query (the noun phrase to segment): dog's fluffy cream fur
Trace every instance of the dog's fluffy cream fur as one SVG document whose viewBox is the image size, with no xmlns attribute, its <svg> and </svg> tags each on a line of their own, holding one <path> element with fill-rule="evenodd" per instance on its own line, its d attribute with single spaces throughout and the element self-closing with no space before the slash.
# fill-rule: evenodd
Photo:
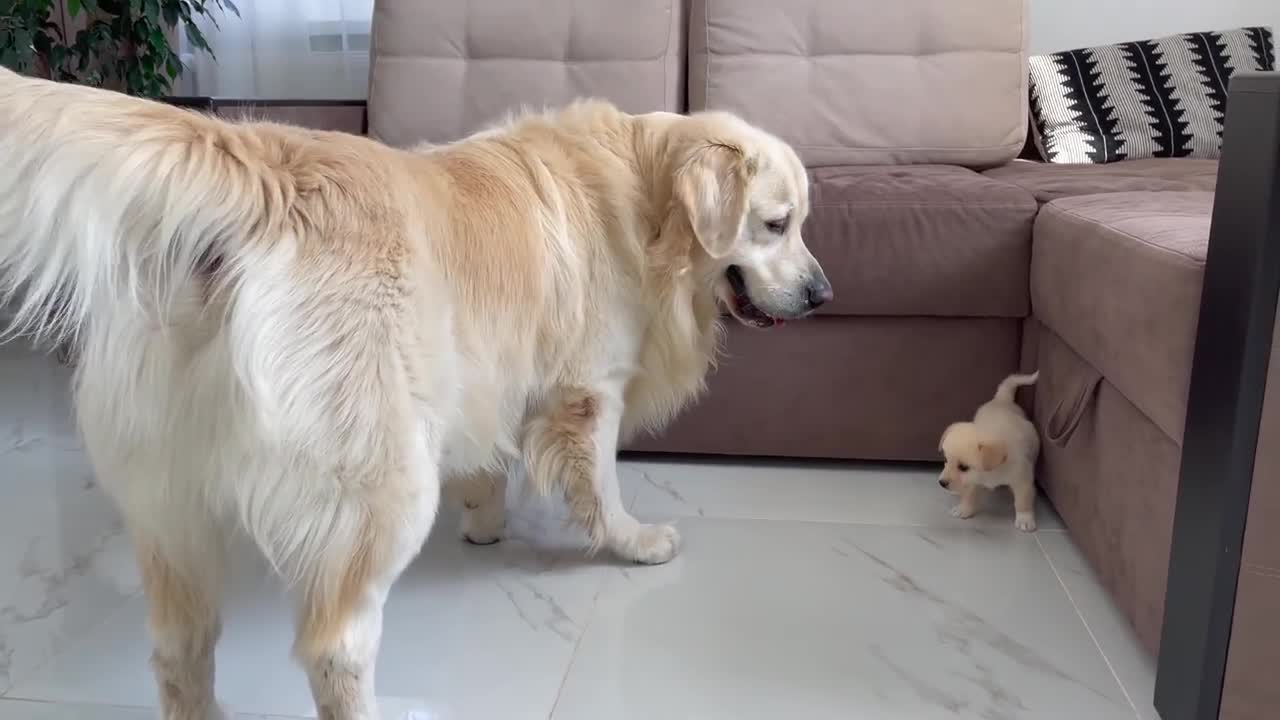
<svg viewBox="0 0 1280 720">
<path fill-rule="evenodd" d="M 665 563 L 678 549 L 673 527 L 641 525 L 622 507 L 614 460 L 619 434 L 660 427 L 699 391 L 716 349 L 721 309 L 754 326 L 803 315 L 831 294 L 799 234 L 809 201 L 804 167 L 787 145 L 727 114 L 629 116 L 604 103 L 580 103 L 558 113 L 526 116 L 457 144 L 402 152 L 359 137 L 267 124 L 235 124 L 103 91 L 27 79 L 0 69 L 0 291 L 18 302 L 14 331 L 76 344 L 78 418 L 96 471 L 122 511 L 143 571 L 164 718 L 202 720 L 218 716 L 212 685 L 224 548 L 230 534 L 244 532 L 298 595 L 296 654 L 308 672 L 321 718 L 374 718 L 373 671 L 385 594 L 428 535 L 446 478 L 463 506 L 465 534 L 480 543 L 501 535 L 506 470 L 522 462 L 535 488 L 562 493 L 594 543 L 640 563 Z"/>
<path fill-rule="evenodd" d="M 952 515 L 962 518 L 972 517 L 976 512 L 978 495 L 985 490 L 1007 485 L 1013 491 L 1015 506 L 1015 528 L 1026 531 L 1035 530 L 1034 502 L 1036 496 L 1034 470 L 1040 447 L 1038 433 L 1014 398 L 1018 387 L 1036 383 L 1038 372 L 1028 375 L 1013 375 L 1001 382 L 993 398 L 978 409 L 972 421 L 954 423 L 945 430 L 940 442 L 940 449 L 946 459 L 939 481 L 941 487 L 960 495 L 960 502 L 952 509 Z"/>
</svg>

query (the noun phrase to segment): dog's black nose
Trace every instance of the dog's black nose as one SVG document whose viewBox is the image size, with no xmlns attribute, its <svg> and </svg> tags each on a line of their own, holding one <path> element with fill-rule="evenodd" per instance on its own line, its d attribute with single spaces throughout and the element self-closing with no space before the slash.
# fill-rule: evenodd
<svg viewBox="0 0 1280 720">
<path fill-rule="evenodd" d="M 938 483 L 941 487 L 945 488 L 949 487 L 946 481 L 942 479 L 941 478 L 938 482 Z"/>
<path fill-rule="evenodd" d="M 834 295 L 832 287 L 825 277 L 820 277 L 811 281 L 806 288 L 806 304 L 810 310 L 815 309 L 831 301 Z"/>
</svg>

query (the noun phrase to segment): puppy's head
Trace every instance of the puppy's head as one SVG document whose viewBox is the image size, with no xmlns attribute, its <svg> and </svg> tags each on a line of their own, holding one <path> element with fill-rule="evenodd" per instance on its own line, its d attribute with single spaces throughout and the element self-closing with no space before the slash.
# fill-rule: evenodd
<svg viewBox="0 0 1280 720">
<path fill-rule="evenodd" d="M 940 449 L 946 462 L 939 478 L 939 484 L 948 491 L 958 493 L 968 484 L 980 481 L 982 474 L 990 472 L 1002 466 L 1007 460 L 1007 447 L 1003 441 L 986 436 L 971 422 L 960 422 L 952 425 L 944 432 L 940 441 Z"/>
<path fill-rule="evenodd" d="M 786 320 L 803 317 L 834 297 L 831 285 L 802 239 L 801 228 L 809 210 L 808 182 L 804 167 L 793 149 L 777 138 L 727 113 L 702 113 L 671 123 L 672 210 L 696 240 L 694 268 L 710 280 L 714 295 L 735 318 L 747 326 L 767 328 Z"/>
</svg>

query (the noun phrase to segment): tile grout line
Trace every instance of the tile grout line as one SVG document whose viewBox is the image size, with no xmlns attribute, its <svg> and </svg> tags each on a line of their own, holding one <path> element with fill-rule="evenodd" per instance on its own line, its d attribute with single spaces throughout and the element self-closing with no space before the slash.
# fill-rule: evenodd
<svg viewBox="0 0 1280 720">
<path fill-rule="evenodd" d="M 575 642 L 574 647 L 558 688 L 555 698 L 547 716 L 547 720 L 552 720 L 559 708 L 568 680 L 580 654 L 582 644 L 598 612 L 600 598 L 613 578 L 606 575 L 601 581 L 593 597 L 591 607 L 579 636 Z M 639 497 L 639 487 L 632 489 L 631 496 L 625 506 L 628 511 L 634 513 L 634 507 Z"/>
<path fill-rule="evenodd" d="M 1142 715 L 1117 672 L 1113 664 L 1102 647 L 1062 576 L 1049 553 L 1037 535 L 1035 539 L 1038 546 L 1052 571 L 1089 636 L 1099 653 L 1133 713 L 1135 718 L 1142 720 Z"/>
<path fill-rule="evenodd" d="M 547 716 L 547 720 L 552 720 L 558 710 L 568 679 L 579 656 L 582 644 L 598 612 L 600 598 L 612 578 L 607 576 L 602 579 L 592 600 L 592 605 L 587 615 L 587 619 L 577 639 L 559 686 L 552 707 Z M 640 487 L 631 488 L 630 497 L 626 504 L 626 508 L 629 512 L 634 513 L 634 507 L 639 498 Z"/>
<path fill-rule="evenodd" d="M 598 612 L 600 598 L 610 581 L 611 577 L 605 577 L 601 582 L 593 598 L 591 608 L 587 615 L 587 619 L 575 643 L 574 648 L 557 691 L 555 699 L 547 716 L 547 720 L 553 719 L 560 705 L 568 679 L 580 654 L 582 644 Z"/>
</svg>

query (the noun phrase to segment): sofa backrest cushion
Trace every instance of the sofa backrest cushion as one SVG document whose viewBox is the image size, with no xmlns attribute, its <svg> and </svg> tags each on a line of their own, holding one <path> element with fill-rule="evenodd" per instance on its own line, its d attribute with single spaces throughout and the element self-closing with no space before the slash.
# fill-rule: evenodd
<svg viewBox="0 0 1280 720">
<path fill-rule="evenodd" d="M 689 109 L 722 109 L 736 112 L 792 143 L 808 165 L 934 163 L 982 167 L 999 165 L 1016 157 L 1025 144 L 1027 128 L 1027 13 L 1025 0 L 898 0 L 691 0 Z"/>
<path fill-rule="evenodd" d="M 585 96 L 608 99 L 628 112 L 683 111 L 685 98 L 687 8 L 684 0 L 538 0 L 380 0 L 375 4 L 369 91 L 369 134 L 393 145 L 453 141 L 502 119 L 514 109 L 556 107 Z"/>
</svg>

